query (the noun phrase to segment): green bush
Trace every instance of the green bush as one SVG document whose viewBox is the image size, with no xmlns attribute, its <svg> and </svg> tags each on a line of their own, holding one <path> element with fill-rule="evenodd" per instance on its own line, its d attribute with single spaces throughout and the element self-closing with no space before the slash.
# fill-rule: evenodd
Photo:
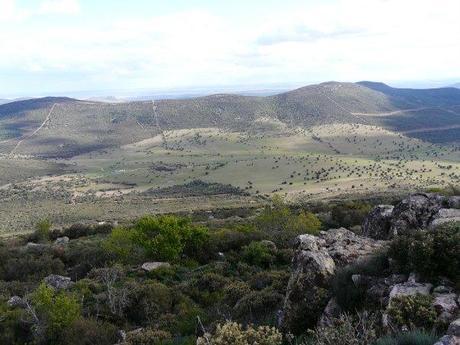
<svg viewBox="0 0 460 345">
<path fill-rule="evenodd" d="M 389 253 L 390 257 L 394 259 L 398 270 L 408 273 L 414 270 L 426 278 L 433 280 L 440 276 L 444 276 L 452 280 L 460 287 L 460 272 L 457 267 L 460 267 L 460 223 L 454 223 L 452 224 L 447 224 L 431 231 L 418 231 L 412 234 L 397 237 L 391 244 Z"/>
<path fill-rule="evenodd" d="M 114 229 L 105 244 L 105 248 L 110 252 L 116 254 L 121 260 L 126 262 L 140 259 L 141 258 L 170 261 L 179 259 L 182 253 L 194 257 L 204 250 L 209 238 L 208 231 L 205 227 L 192 225 L 188 219 L 175 216 L 147 216 L 142 218 L 130 229 L 118 228 Z"/>
<path fill-rule="evenodd" d="M 226 228 L 215 230 L 210 233 L 210 248 L 214 253 L 221 252 L 237 251 L 237 250 L 253 241 L 257 241 L 263 239 L 263 233 L 259 231 L 252 226 L 244 226 L 241 225 L 230 228 Z"/>
<path fill-rule="evenodd" d="M 399 327 L 407 326 L 412 329 L 417 328 L 432 329 L 435 325 L 437 313 L 432 304 L 434 297 L 420 294 L 415 295 L 405 296 L 401 296 L 393 298 L 387 311 L 391 321 Z"/>
<path fill-rule="evenodd" d="M 270 236 L 271 240 L 284 247 L 288 246 L 291 241 L 299 234 L 317 234 L 321 228 L 321 222 L 317 216 L 310 212 L 302 211 L 297 215 L 287 206 L 279 196 L 275 196 L 272 200 L 272 205 L 266 206 L 260 215 L 256 217 L 255 222 L 257 228 L 264 233 Z"/>
<path fill-rule="evenodd" d="M 50 240 L 51 227 L 51 223 L 48 219 L 44 219 L 37 222 L 35 231 L 33 234 L 33 240 L 34 240 L 38 242 L 46 242 Z"/>
<path fill-rule="evenodd" d="M 256 324 L 273 324 L 275 321 L 275 316 L 276 312 L 281 306 L 284 296 L 269 288 L 259 291 L 254 291 L 244 296 L 238 301 L 234 307 L 234 315 L 237 320 L 246 323 L 248 322 Z"/>
<path fill-rule="evenodd" d="M 263 242 L 252 242 L 243 248 L 242 259 L 246 262 L 251 265 L 255 265 L 261 267 L 266 268 L 270 267 L 273 263 L 275 259 L 274 252 L 268 245 Z"/>
<path fill-rule="evenodd" d="M 92 319 L 86 319 L 80 318 L 76 320 L 64 331 L 60 345 L 112 345 L 117 343 L 118 339 L 118 327 L 107 322 L 99 321 Z"/>
<path fill-rule="evenodd" d="M 366 217 L 372 209 L 372 205 L 364 202 L 358 201 L 349 201 L 339 205 L 334 206 L 331 211 L 331 222 L 330 226 L 335 227 L 344 227 L 349 228 L 356 225 L 361 225 Z"/>
<path fill-rule="evenodd" d="M 419 330 L 414 330 L 416 331 L 411 331 L 399 334 L 393 336 L 389 336 L 379 339 L 374 345 L 432 345 L 437 342 L 438 336 L 432 333 L 426 333 Z"/>
</svg>

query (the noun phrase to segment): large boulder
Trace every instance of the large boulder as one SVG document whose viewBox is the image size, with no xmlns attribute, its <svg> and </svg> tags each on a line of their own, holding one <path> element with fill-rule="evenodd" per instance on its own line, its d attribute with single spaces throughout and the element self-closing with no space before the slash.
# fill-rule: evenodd
<svg viewBox="0 0 460 345">
<path fill-rule="evenodd" d="M 392 216 L 390 232 L 390 236 L 405 234 L 412 230 L 427 229 L 435 216 L 443 206 L 445 202 L 445 198 L 437 194 L 425 193 L 417 193 L 419 194 L 414 194 L 401 201 L 394 209 L 392 213 Z"/>
<path fill-rule="evenodd" d="M 142 264 L 141 268 L 145 271 L 149 272 L 154 271 L 160 268 L 169 268 L 171 265 L 169 263 L 165 262 L 146 262 Z"/>
<path fill-rule="evenodd" d="M 450 323 L 449 328 L 448 326 L 447 334 L 444 336 L 436 343 L 433 345 L 460 345 L 460 319 L 458 319 Z"/>
<path fill-rule="evenodd" d="M 296 250 L 293 261 L 293 269 L 289 280 L 282 313 L 280 319 L 281 326 L 287 331 L 302 333 L 307 329 L 315 327 L 329 302 L 331 297 L 330 286 L 331 280 L 337 268 L 342 267 L 355 261 L 359 258 L 370 254 L 383 246 L 384 242 L 358 236 L 345 228 L 322 231 L 318 237 L 310 235 L 299 235 L 296 240 Z M 331 306 L 330 310 L 336 309 Z"/>
<path fill-rule="evenodd" d="M 373 209 L 365 219 L 362 226 L 363 231 L 363 235 L 369 237 L 376 239 L 384 240 L 389 238 L 389 234 L 391 226 L 392 213 L 395 206 L 389 205 L 378 205 Z"/>
</svg>

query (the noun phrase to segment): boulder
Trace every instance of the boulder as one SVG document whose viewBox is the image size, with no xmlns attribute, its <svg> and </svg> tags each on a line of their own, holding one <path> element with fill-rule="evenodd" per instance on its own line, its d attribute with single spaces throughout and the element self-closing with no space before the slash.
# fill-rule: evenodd
<svg viewBox="0 0 460 345">
<path fill-rule="evenodd" d="M 160 268 L 166 268 L 171 266 L 169 263 L 165 262 L 144 262 L 146 263 L 142 264 L 141 268 L 146 271 L 149 272 L 156 270 Z"/>
<path fill-rule="evenodd" d="M 438 321 L 446 324 L 453 320 L 459 311 L 459 307 L 456 300 L 458 296 L 454 293 L 448 293 L 444 294 L 434 294 L 434 298 L 433 305 L 437 313 L 438 317 Z"/>
<path fill-rule="evenodd" d="M 446 204 L 448 208 L 460 209 L 460 196 L 452 196 L 448 198 Z"/>
<path fill-rule="evenodd" d="M 403 296 L 412 296 L 418 294 L 426 295 L 430 295 L 433 286 L 429 283 L 419 283 L 409 280 L 404 283 L 396 284 L 391 288 L 389 296 L 389 300 L 390 304 L 393 298 Z"/>
<path fill-rule="evenodd" d="M 68 289 L 74 285 L 74 282 L 72 282 L 70 277 L 67 277 L 59 275 L 52 274 L 44 278 L 44 282 L 49 286 L 55 289 L 56 290 Z"/>
<path fill-rule="evenodd" d="M 373 209 L 365 219 L 362 226 L 363 235 L 369 237 L 376 239 L 384 240 L 390 238 L 391 219 L 394 206 L 390 205 L 378 205 Z"/>
<path fill-rule="evenodd" d="M 460 220 L 460 209 L 448 208 L 450 209 L 442 208 L 434 215 L 432 220 L 430 224 L 430 228 L 435 228 L 443 224 L 451 222 L 459 222 Z"/>
<path fill-rule="evenodd" d="M 460 345 L 460 337 L 449 335 L 447 335 L 443 337 L 438 341 L 433 345 Z"/>
<path fill-rule="evenodd" d="M 68 238 L 70 237 L 64 236 L 63 237 L 59 237 L 55 240 L 55 244 L 58 245 L 64 245 L 68 243 L 70 239 Z"/>
<path fill-rule="evenodd" d="M 320 327 L 328 327 L 333 325 L 333 320 L 338 318 L 340 315 L 342 311 L 341 307 L 338 304 L 335 299 L 336 298 L 331 298 L 325 308 L 322 314 L 318 323 L 319 328 Z"/>
<path fill-rule="evenodd" d="M 453 335 L 459 337 L 460 337 L 460 318 L 450 323 L 450 324 L 448 328 L 447 334 L 449 335 Z"/>
<path fill-rule="evenodd" d="M 17 296 L 13 296 L 7 301 L 7 305 L 12 308 L 19 307 L 21 308 L 25 306 L 25 302 L 21 297 Z"/>
<path fill-rule="evenodd" d="M 384 242 L 358 236 L 344 228 L 321 232 L 319 236 L 305 235 L 298 236 L 295 243 L 296 251 L 293 260 L 293 269 L 289 280 L 283 308 L 280 319 L 280 326 L 287 331 L 299 333 L 316 326 L 323 312 L 327 314 L 332 309 L 331 305 L 328 311 L 324 311 L 331 299 L 330 286 L 331 280 L 337 268 L 342 267 L 355 261 L 359 258 L 368 255 L 383 246 Z"/>
<path fill-rule="evenodd" d="M 406 234 L 412 230 L 427 229 L 429 226 L 433 218 L 443 206 L 445 202 L 445 198 L 439 195 L 428 193 L 417 193 L 419 194 L 414 194 L 401 201 L 398 205 L 394 207 L 391 217 L 391 227 L 389 233 L 390 237 L 395 235 Z"/>
</svg>

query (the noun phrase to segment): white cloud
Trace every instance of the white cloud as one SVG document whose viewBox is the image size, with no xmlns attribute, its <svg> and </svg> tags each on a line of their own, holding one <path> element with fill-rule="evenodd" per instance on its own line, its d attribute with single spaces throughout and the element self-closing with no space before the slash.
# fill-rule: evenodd
<svg viewBox="0 0 460 345">
<path fill-rule="evenodd" d="M 189 11 L 149 17 L 144 15 L 117 17 L 110 22 L 68 22 L 56 27 L 49 21 L 34 30 L 26 24 L 0 26 L 0 72 L 5 71 L 23 76 L 49 76 L 63 82 L 71 89 L 163 87 L 242 83 L 299 82 L 370 79 L 388 81 L 454 78 L 460 76 L 460 23 L 457 18 L 460 11 L 460 0 L 443 0 L 442 5 L 436 0 L 338 0 L 324 4 L 306 5 L 293 9 L 252 17 L 250 22 L 220 15 L 204 10 Z M 41 13 L 75 13 L 79 10 L 78 2 L 49 0 L 41 5 Z M 11 15 L 21 13 L 14 0 L 0 0 Z"/>
<path fill-rule="evenodd" d="M 78 0 L 44 0 L 40 5 L 38 9 L 38 14 L 76 14 L 80 12 L 80 5 Z"/>
</svg>

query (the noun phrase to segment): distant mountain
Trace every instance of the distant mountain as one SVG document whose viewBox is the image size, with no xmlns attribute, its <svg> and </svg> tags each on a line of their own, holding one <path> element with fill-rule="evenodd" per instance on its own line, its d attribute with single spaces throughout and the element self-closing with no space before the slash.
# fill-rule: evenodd
<svg viewBox="0 0 460 345">
<path fill-rule="evenodd" d="M 108 103 L 51 97 L 8 103 L 0 106 L 0 132 L 6 139 L 34 134 L 27 142 L 21 144 L 20 152 L 44 156 L 65 157 L 98 149 L 128 144 L 155 136 L 163 130 L 214 127 L 231 130 L 245 131 L 258 128 L 259 118 L 271 118 L 288 126 L 305 127 L 334 123 L 352 123 L 371 124 L 434 142 L 460 141 L 460 90 L 455 88 L 421 89 L 410 89 L 394 88 L 382 83 L 365 81 L 357 83 L 330 82 L 308 86 L 271 96 L 249 96 L 222 94 L 194 98 L 118 103 Z M 0 152 L 8 152 L 14 142 L 9 140 L 3 145 L 0 137 Z"/>
<path fill-rule="evenodd" d="M 453 84 L 452 87 L 456 88 L 460 88 L 460 83 L 455 83 L 457 84 Z"/>
</svg>

